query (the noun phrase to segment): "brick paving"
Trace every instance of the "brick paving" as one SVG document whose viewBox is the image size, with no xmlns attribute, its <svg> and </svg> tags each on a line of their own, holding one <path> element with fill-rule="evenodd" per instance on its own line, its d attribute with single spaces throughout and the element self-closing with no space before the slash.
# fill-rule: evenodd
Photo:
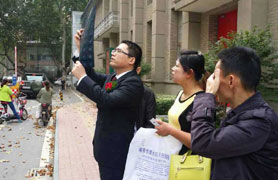
<svg viewBox="0 0 278 180">
<path fill-rule="evenodd" d="M 59 168 L 55 169 L 58 171 L 58 177 L 55 178 L 55 171 L 54 174 L 54 179 L 65 180 L 100 180 L 97 162 L 95 160 L 93 154 L 93 149 L 92 142 L 97 112 L 97 108 L 92 103 L 88 102 L 84 102 L 71 105 L 65 106 L 57 111 L 56 122 L 56 130 L 58 141 L 58 163 Z"/>
</svg>

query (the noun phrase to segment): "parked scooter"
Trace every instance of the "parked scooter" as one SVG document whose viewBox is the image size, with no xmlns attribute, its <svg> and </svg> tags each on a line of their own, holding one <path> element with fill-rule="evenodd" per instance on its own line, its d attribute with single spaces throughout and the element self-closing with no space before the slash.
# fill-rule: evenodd
<svg viewBox="0 0 278 180">
<path fill-rule="evenodd" d="M 27 105 L 27 101 L 26 98 L 28 96 L 22 93 L 21 93 L 15 98 L 15 102 L 18 106 L 19 104 L 19 111 L 18 113 L 21 119 L 22 120 L 26 120 L 28 117 L 28 112 L 25 108 L 26 103 Z M 8 113 L 8 102 L 2 101 L 1 101 L 3 108 L 0 107 L 0 124 L 2 124 L 4 120 L 5 121 L 9 121 L 14 119 L 18 119 L 12 114 Z"/>
<path fill-rule="evenodd" d="M 42 108 L 41 113 L 41 119 L 43 123 L 43 124 L 45 127 L 48 123 L 51 116 L 51 113 L 52 109 L 50 105 L 45 103 L 42 103 L 41 106 L 41 110 Z"/>
</svg>

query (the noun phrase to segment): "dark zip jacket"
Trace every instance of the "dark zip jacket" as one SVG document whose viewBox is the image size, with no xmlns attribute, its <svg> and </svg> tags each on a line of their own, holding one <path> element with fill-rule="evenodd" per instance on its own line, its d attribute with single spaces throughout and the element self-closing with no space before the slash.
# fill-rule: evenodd
<svg viewBox="0 0 278 180">
<path fill-rule="evenodd" d="M 228 113 L 226 118 L 221 121 L 220 128 L 216 129 L 214 127 L 215 103 L 215 96 L 207 93 L 196 95 L 193 108 L 191 132 L 192 138 L 192 150 L 196 153 L 213 159 L 212 175 L 211 180 L 278 180 L 278 118 L 273 110 L 263 99 L 260 93 L 255 94 L 240 105 Z"/>
</svg>

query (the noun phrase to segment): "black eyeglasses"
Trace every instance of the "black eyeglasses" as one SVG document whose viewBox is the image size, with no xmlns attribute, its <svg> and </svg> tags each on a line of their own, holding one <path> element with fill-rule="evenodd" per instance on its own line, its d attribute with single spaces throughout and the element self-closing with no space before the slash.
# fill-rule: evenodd
<svg viewBox="0 0 278 180">
<path fill-rule="evenodd" d="M 122 50 L 118 48 L 115 49 L 114 50 L 113 48 L 112 53 L 122 53 L 130 57 L 133 57 L 131 54 L 127 53 Z"/>
</svg>

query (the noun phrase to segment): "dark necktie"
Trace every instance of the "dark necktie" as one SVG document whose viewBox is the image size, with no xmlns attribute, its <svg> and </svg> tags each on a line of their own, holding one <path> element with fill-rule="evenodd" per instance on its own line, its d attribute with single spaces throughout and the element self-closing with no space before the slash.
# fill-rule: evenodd
<svg viewBox="0 0 278 180">
<path fill-rule="evenodd" d="M 113 78 L 112 76 L 112 81 L 116 81 L 117 79 L 115 74 Z"/>
</svg>

